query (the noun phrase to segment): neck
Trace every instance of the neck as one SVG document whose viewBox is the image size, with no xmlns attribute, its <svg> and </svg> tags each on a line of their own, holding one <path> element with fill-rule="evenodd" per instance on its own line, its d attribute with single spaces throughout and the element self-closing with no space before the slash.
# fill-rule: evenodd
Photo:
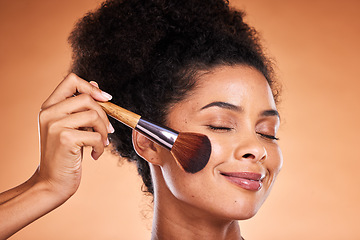
<svg viewBox="0 0 360 240">
<path fill-rule="evenodd" d="M 208 213 L 206 213 L 178 199 L 172 195 L 167 187 L 160 187 L 166 184 L 156 184 L 156 179 L 154 182 L 154 211 L 152 233 L 152 240 L 158 240 L 171 239 L 175 240 L 180 239 L 194 240 L 196 239 L 219 240 L 241 240 L 240 228 L 236 220 L 228 220 L 220 219 Z"/>
<path fill-rule="evenodd" d="M 215 240 L 241 240 L 242 238 L 240 233 L 240 229 L 237 221 L 232 221 L 225 225 L 219 225 L 212 223 L 203 221 L 198 223 L 196 220 L 192 219 L 188 222 L 173 216 L 170 218 L 158 212 L 155 214 L 153 223 L 151 240 L 158 240 L 171 239 L 175 240 L 179 239 L 196 240 L 200 239 Z"/>
</svg>

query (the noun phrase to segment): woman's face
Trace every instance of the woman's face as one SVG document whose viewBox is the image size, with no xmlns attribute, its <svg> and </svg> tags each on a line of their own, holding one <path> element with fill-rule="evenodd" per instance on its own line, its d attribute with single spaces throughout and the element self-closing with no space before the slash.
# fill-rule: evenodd
<svg viewBox="0 0 360 240">
<path fill-rule="evenodd" d="M 255 69 L 245 66 L 226 66 L 213 69 L 210 73 L 201 75 L 197 86 L 185 100 L 173 106 L 168 115 L 168 125 L 177 131 L 196 132 L 206 134 L 211 141 L 212 149 L 210 160 L 204 169 L 194 174 L 184 172 L 176 164 L 168 151 L 162 151 L 160 157 L 164 159 L 161 169 L 162 174 L 169 193 L 174 196 L 182 208 L 191 207 L 193 212 L 204 213 L 224 219 L 246 219 L 254 216 L 268 195 L 282 164 L 282 155 L 276 139 L 276 135 L 280 122 L 271 90 L 264 76 Z"/>
</svg>

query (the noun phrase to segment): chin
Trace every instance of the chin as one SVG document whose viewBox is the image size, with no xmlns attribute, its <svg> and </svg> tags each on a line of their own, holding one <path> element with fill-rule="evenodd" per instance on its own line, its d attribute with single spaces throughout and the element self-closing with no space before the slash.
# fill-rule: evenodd
<svg viewBox="0 0 360 240">
<path fill-rule="evenodd" d="M 259 210 L 251 210 L 247 211 L 240 212 L 242 213 L 240 214 L 239 214 L 237 218 L 234 219 L 237 220 L 247 220 L 255 216 L 258 211 Z"/>
<path fill-rule="evenodd" d="M 220 219 L 221 218 L 228 220 L 247 220 L 255 216 L 260 208 L 262 204 L 257 204 L 253 202 L 252 203 L 246 202 L 235 202 L 233 206 L 229 207 L 224 207 L 217 213 L 221 215 Z"/>
<path fill-rule="evenodd" d="M 238 212 L 235 216 L 234 215 L 232 219 L 237 220 L 247 220 L 253 217 L 257 214 L 258 210 L 259 209 L 245 209 Z"/>
<path fill-rule="evenodd" d="M 270 191 L 266 191 L 261 194 L 261 196 L 255 197 L 252 195 L 251 197 L 247 196 L 242 196 L 244 197 L 240 199 L 238 198 L 235 202 L 232 211 L 229 208 L 229 213 L 233 215 L 236 215 L 234 219 L 239 220 L 246 220 L 251 218 L 255 216 L 258 212 L 267 198 Z"/>
</svg>

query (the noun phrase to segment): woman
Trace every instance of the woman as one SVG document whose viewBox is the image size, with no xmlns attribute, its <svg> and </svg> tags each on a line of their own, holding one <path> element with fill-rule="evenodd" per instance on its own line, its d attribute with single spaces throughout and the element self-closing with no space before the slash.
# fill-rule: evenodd
<svg viewBox="0 0 360 240">
<path fill-rule="evenodd" d="M 41 159 L 39 167 L 28 181 L 0 195 L 0 215 L 1 221 L 0 238 L 6 238 L 33 221 L 61 205 L 75 193 L 80 183 L 82 152 L 83 146 L 91 146 L 93 159 L 99 158 L 111 140 L 116 153 L 136 163 L 146 191 L 154 195 L 154 211 L 152 239 L 242 239 L 237 221 L 253 217 L 266 198 L 282 165 L 282 158 L 276 135 L 280 120 L 276 107 L 278 89 L 273 78 L 271 63 L 265 56 L 256 36 L 256 31 L 243 22 L 243 13 L 229 9 L 228 4 L 220 0 L 199 1 L 195 0 L 178 1 L 166 0 L 140 1 L 136 0 L 118 1 L 107 1 L 96 11 L 88 14 L 78 22 L 69 39 L 73 50 L 73 63 L 71 72 L 59 85 L 42 106 L 39 116 L 41 147 Z M 115 121 L 111 122 L 96 101 L 111 101 L 151 120 L 181 131 L 202 133 L 209 137 L 212 147 L 210 160 L 204 169 L 194 175 L 181 170 L 169 152 L 140 134 Z"/>
</svg>

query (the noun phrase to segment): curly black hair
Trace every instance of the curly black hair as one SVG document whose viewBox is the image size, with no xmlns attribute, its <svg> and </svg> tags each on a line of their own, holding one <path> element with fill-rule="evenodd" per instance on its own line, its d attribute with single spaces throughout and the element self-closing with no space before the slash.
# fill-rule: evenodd
<svg viewBox="0 0 360 240">
<path fill-rule="evenodd" d="M 84 79 L 97 81 L 102 89 L 112 94 L 114 103 L 137 113 L 150 120 L 166 125 L 167 112 L 172 105 L 185 98 L 187 93 L 195 87 L 197 73 L 211 69 L 217 66 L 226 65 L 230 66 L 240 64 L 250 66 L 258 70 L 264 75 L 273 91 L 275 102 L 279 92 L 274 80 L 272 63 L 265 55 L 259 40 L 257 32 L 243 21 L 244 13 L 230 8 L 228 1 L 215 0 L 107 0 L 97 10 L 87 13 L 76 25 L 69 38 L 73 51 L 73 61 L 71 71 Z M 153 186 L 149 166 L 147 162 L 137 155 L 133 148 L 130 129 L 115 121 L 111 121 L 117 131 L 110 138 L 116 150 L 121 156 L 137 163 L 138 171 L 142 178 L 145 186 L 144 190 L 153 194 Z"/>
</svg>

